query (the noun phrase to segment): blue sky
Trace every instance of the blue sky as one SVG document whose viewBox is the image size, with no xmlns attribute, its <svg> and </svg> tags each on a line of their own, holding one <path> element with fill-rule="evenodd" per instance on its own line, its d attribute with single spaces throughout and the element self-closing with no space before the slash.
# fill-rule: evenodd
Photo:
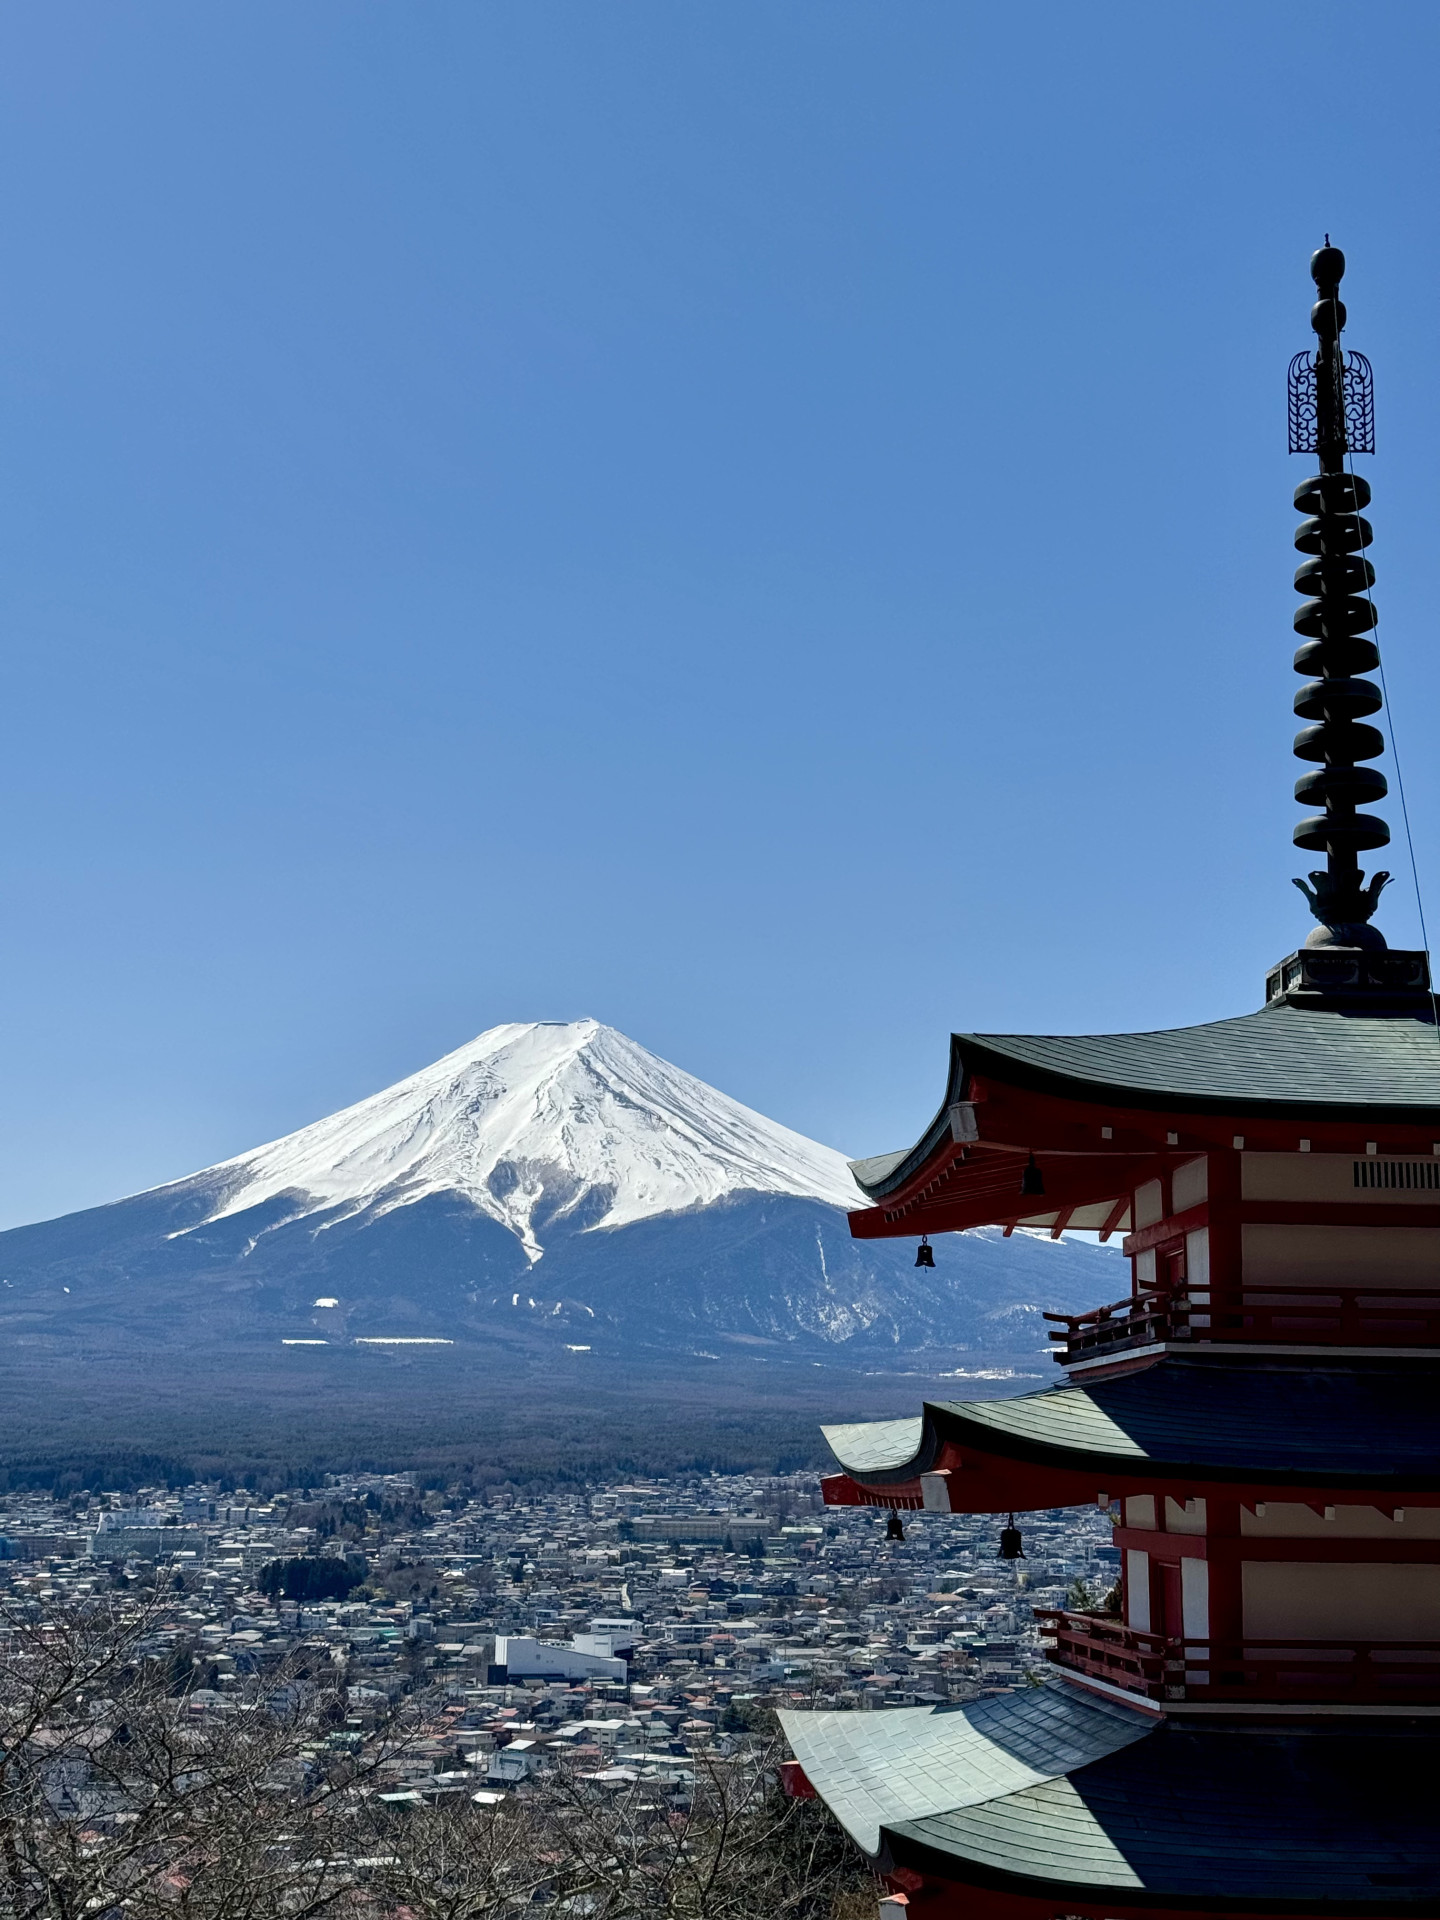
<svg viewBox="0 0 1440 1920">
<path fill-rule="evenodd" d="M 353 1101 L 501 1020 L 595 1015 L 775 1117 L 857 1154 L 912 1139 L 938 1099 L 951 1028 L 1077 1030 L 1171 1025 L 1244 1011 L 1308 924 L 1292 875 L 1291 491 L 1306 467 L 1285 455 L 1284 367 L 1309 337 L 1307 257 L 1327 229 L 1349 255 L 1350 336 L 1377 364 L 1376 596 L 1422 868 L 1440 924 L 1440 675 L 1429 583 L 1439 502 L 1436 8 L 1418 5 L 968 6 L 961 0 L 562 0 L 52 4 L 0 13 L 0 591 L 6 659 L 0 714 L 0 1221 L 32 1220 L 182 1174 Z M 1383 925 L 1395 945 L 1418 940 L 1402 846 Z"/>
</svg>

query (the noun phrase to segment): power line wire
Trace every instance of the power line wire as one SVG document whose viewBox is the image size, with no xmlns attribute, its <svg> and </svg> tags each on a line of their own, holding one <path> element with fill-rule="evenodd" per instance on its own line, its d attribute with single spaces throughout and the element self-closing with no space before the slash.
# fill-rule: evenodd
<svg viewBox="0 0 1440 1920">
<path fill-rule="evenodd" d="M 1376 633 L 1377 667 L 1398 797 L 1400 805 L 1423 948 L 1428 958 L 1430 950 L 1422 890 L 1406 795 L 1394 721 L 1394 713 L 1385 672 L 1383 651 L 1378 643 L 1379 611 L 1374 602 L 1372 586 L 1367 582 L 1364 593 L 1374 616 L 1372 631 Z M 1352 510 L 1358 539 L 1361 529 L 1361 518 L 1354 483 L 1356 478 L 1353 455 L 1346 446 L 1347 470 L 1352 482 L 1352 498 L 1357 502 Z M 1440 1038 L 1440 998 L 1432 977 L 1429 988 L 1433 1020 Z"/>
</svg>

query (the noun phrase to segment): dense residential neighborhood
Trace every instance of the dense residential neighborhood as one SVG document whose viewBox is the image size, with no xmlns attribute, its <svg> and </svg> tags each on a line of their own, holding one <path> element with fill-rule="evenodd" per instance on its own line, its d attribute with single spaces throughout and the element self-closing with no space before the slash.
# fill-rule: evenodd
<svg viewBox="0 0 1440 1920">
<path fill-rule="evenodd" d="M 712 1477 L 541 1492 L 507 1488 L 470 1500 L 417 1489 L 408 1475 L 353 1475 L 264 1499 L 211 1486 L 139 1494 L 7 1495 L 0 1506 L 0 1585 L 12 1614 L 125 1591 L 151 1596 L 145 1652 L 169 1666 L 192 1714 L 223 1714 L 248 1677 L 298 1665 L 343 1690 L 347 1716 L 324 1740 L 359 1756 L 402 1698 L 424 1708 L 427 1735 L 377 1765 L 373 1791 L 426 1796 L 513 1791 L 566 1755 L 614 1778 L 684 1776 L 698 1754 L 723 1755 L 744 1746 L 766 1703 L 861 1709 L 962 1699 L 1028 1682 L 1043 1660 L 1031 1607 L 1060 1604 L 1080 1586 L 1097 1600 L 1114 1581 L 1116 1554 L 1104 1514 L 1061 1512 L 1024 1517 L 1024 1560 L 997 1559 L 1000 1520 L 905 1514 L 903 1539 L 887 1538 L 887 1515 L 821 1506 L 811 1477 Z"/>
</svg>

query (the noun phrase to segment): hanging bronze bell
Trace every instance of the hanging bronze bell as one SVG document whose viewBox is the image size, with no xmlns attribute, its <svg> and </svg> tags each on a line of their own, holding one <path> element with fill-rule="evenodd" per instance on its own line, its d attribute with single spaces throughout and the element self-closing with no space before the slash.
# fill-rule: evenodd
<svg viewBox="0 0 1440 1920">
<path fill-rule="evenodd" d="M 1012 1562 L 1025 1558 L 1023 1548 L 1021 1531 L 1015 1526 L 1015 1517 L 1012 1512 L 1009 1516 L 1009 1523 L 1001 1532 L 997 1558 Z"/>
<path fill-rule="evenodd" d="M 917 1252 L 914 1265 L 918 1268 L 928 1268 L 933 1269 L 935 1265 L 933 1251 L 928 1241 L 928 1236 L 922 1236 Z"/>
<path fill-rule="evenodd" d="M 905 1538 L 903 1527 L 899 1512 L 893 1509 L 888 1513 L 885 1536 L 887 1540 L 903 1542 Z"/>
<path fill-rule="evenodd" d="M 1032 1152 L 1023 1171 L 1020 1192 L 1026 1196 L 1038 1196 L 1046 1193 L 1043 1177 Z"/>
</svg>

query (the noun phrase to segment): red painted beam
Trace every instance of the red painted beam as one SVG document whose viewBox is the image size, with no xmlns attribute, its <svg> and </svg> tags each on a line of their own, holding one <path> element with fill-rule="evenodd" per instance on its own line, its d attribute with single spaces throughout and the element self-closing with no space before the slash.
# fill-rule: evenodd
<svg viewBox="0 0 1440 1920">
<path fill-rule="evenodd" d="M 1099 1238 L 1102 1243 L 1108 1241 L 1129 1209 L 1130 1201 L 1129 1196 L 1124 1196 L 1117 1201 L 1100 1229 Z"/>
<path fill-rule="evenodd" d="M 1119 1527 L 1114 1530 L 1113 1543 L 1120 1548 L 1144 1550 L 1156 1564 L 1175 1564 L 1184 1557 L 1205 1559 L 1217 1565 L 1260 1561 L 1374 1564 L 1434 1564 L 1440 1561 L 1440 1538 L 1397 1539 L 1379 1535 L 1326 1538 L 1316 1536 L 1254 1535 L 1195 1535 Z M 1365 1495 L 1350 1491 L 1336 1495 L 1334 1503 L 1370 1505 Z M 1431 1503 L 1416 1500 L 1414 1506 Z"/>
<path fill-rule="evenodd" d="M 1241 1200 L 1238 1209 L 1238 1220 L 1243 1224 L 1389 1226 L 1440 1227 L 1440 1205 L 1431 1204 L 1297 1201 L 1263 1202 Z"/>
<path fill-rule="evenodd" d="M 831 1506 L 868 1506 L 901 1511 L 919 1510 L 923 1503 L 918 1480 L 906 1482 L 894 1487 L 869 1488 L 846 1473 L 822 1476 L 820 1484 L 824 1504 Z"/>
<path fill-rule="evenodd" d="M 904 1236 L 907 1232 L 961 1230 L 976 1225 L 1004 1223 L 1010 1210 L 976 1210 L 981 1192 L 1001 1194 L 1017 1176 L 995 1165 L 1033 1151 L 1045 1175 L 1048 1201 L 1057 1196 L 1063 1204 L 1093 1204 L 1129 1190 L 1168 1168 L 1200 1154 L 1231 1154 L 1241 1140 L 1248 1151 L 1297 1151 L 1303 1136 L 1313 1152 L 1365 1155 L 1368 1143 L 1377 1139 L 1380 1157 L 1432 1158 L 1434 1126 L 1427 1120 L 1412 1127 L 1365 1119 L 1322 1121 L 1301 1118 L 1126 1108 L 1012 1087 L 989 1077 L 971 1082 L 969 1106 L 979 1137 L 965 1144 L 970 1158 L 962 1163 L 961 1145 L 945 1134 L 928 1161 L 878 1207 L 852 1216 L 855 1238 Z M 1052 1162 L 1089 1161 L 1095 1174 L 1066 1173 Z M 881 1225 L 874 1216 L 904 1214 L 904 1222 Z M 962 1204 L 952 1213 L 950 1203 L 958 1197 Z M 944 1214 L 930 1209 L 943 1202 Z M 1054 1211 L 1050 1204 L 1032 1211 Z"/>
<path fill-rule="evenodd" d="M 1127 1256 L 1132 1256 L 1206 1225 L 1209 1219 L 1210 1205 L 1208 1200 L 1153 1225 L 1139 1229 L 1125 1236 L 1122 1242 L 1122 1252 Z"/>
<path fill-rule="evenodd" d="M 1223 1502 L 1291 1502 L 1318 1505 L 1386 1503 L 1418 1507 L 1440 1506 L 1440 1484 L 1420 1491 L 1386 1489 L 1338 1488 L 1321 1484 L 1291 1485 L 1259 1479 L 1243 1482 L 1184 1479 L 1101 1466 L 1091 1469 L 1016 1460 L 946 1443 L 934 1464 L 948 1471 L 947 1487 L 952 1512 L 971 1514 L 1018 1512 L 1095 1504 L 1102 1493 L 1113 1503 L 1128 1495 L 1169 1495 L 1179 1501 L 1197 1497 Z M 844 1473 L 826 1476 L 821 1483 L 825 1504 L 918 1510 L 924 1505 L 919 1477 L 870 1486 L 854 1476 Z M 1159 1535 L 1168 1542 L 1203 1541 L 1201 1536 Z M 1380 1546 L 1379 1540 L 1362 1544 Z"/>
<path fill-rule="evenodd" d="M 901 1204 L 893 1200 L 848 1214 L 851 1234 L 855 1239 L 917 1237 L 920 1233 L 956 1231 L 1108 1203 L 1122 1215 L 1132 1189 L 1150 1174 L 1147 1165 L 1118 1160 L 1053 1160 L 1036 1155 L 1046 1189 L 1042 1195 L 1021 1195 L 1020 1186 L 1024 1163 L 1017 1159 L 1004 1179 L 950 1180 L 941 1192 Z"/>
</svg>

